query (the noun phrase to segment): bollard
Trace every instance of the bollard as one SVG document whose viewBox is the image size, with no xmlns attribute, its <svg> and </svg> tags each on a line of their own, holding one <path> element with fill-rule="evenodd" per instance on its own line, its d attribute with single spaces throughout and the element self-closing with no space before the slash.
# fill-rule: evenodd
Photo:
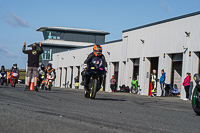
<svg viewBox="0 0 200 133">
<path fill-rule="evenodd" d="M 34 89 L 34 77 L 31 77 L 30 86 L 29 84 L 29 88 L 32 92 Z"/>
</svg>

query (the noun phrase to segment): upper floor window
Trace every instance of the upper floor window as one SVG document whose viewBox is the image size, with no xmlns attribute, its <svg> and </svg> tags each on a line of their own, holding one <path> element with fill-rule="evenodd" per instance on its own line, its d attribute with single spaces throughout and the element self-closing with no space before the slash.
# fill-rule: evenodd
<svg viewBox="0 0 200 133">
<path fill-rule="evenodd" d="M 48 40 L 49 39 L 57 39 L 57 32 L 51 31 L 47 31 Z"/>
<path fill-rule="evenodd" d="M 46 31 L 44 32 L 43 32 L 45 40 L 46 39 L 51 39 L 64 40 L 64 32 L 50 31 Z"/>
</svg>

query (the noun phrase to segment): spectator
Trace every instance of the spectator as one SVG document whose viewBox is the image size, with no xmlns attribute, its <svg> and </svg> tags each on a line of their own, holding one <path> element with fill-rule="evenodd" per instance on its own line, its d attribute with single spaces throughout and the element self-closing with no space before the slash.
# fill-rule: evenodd
<svg viewBox="0 0 200 133">
<path fill-rule="evenodd" d="M 160 85 L 162 93 L 161 92 L 161 97 L 164 96 L 165 96 L 165 91 L 164 87 L 165 83 L 165 76 L 166 72 L 165 74 L 164 69 L 162 69 L 161 72 L 162 76 L 160 78 Z"/>
<path fill-rule="evenodd" d="M 157 70 L 153 69 L 153 73 L 151 75 L 151 80 L 152 88 L 151 93 L 151 97 L 155 97 L 157 89 L 157 88 L 156 84 L 157 86 L 156 81 L 157 83 L 156 71 Z"/>
<path fill-rule="evenodd" d="M 110 81 L 110 86 L 113 94 L 115 91 L 116 81 L 114 75 L 113 75 Z"/>
<path fill-rule="evenodd" d="M 37 93 L 38 91 L 38 89 L 36 85 L 37 85 L 38 70 L 39 64 L 39 54 L 40 56 L 43 52 L 43 49 L 40 41 L 40 44 L 39 42 L 40 50 L 36 50 L 36 46 L 37 48 L 36 44 L 32 44 L 32 50 L 25 50 L 26 48 L 26 42 L 24 42 L 23 51 L 21 51 L 25 54 L 28 54 L 28 67 L 26 75 L 27 79 L 27 84 L 25 88 L 25 91 L 29 90 L 30 79 L 32 75 L 34 78 L 34 89 Z"/>
<path fill-rule="evenodd" d="M 189 91 L 191 78 L 191 74 L 190 73 L 186 73 L 186 78 L 184 80 L 183 85 L 185 89 L 186 94 L 186 98 L 182 99 L 185 100 L 189 100 Z"/>
</svg>

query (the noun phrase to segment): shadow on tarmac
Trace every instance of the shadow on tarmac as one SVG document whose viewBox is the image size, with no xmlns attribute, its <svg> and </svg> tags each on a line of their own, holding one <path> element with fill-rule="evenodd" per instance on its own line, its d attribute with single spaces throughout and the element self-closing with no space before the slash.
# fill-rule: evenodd
<svg viewBox="0 0 200 133">
<path fill-rule="evenodd" d="M 108 101 L 122 101 L 123 102 L 128 100 L 117 99 L 105 98 L 96 98 L 93 100 L 97 100 Z"/>
</svg>

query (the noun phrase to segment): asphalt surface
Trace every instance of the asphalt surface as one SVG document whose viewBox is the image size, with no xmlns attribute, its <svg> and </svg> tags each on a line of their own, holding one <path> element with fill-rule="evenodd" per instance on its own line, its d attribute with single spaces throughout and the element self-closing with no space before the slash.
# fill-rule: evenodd
<svg viewBox="0 0 200 133">
<path fill-rule="evenodd" d="M 199 132 L 199 127 L 200 117 L 195 115 L 191 107 L 191 101 L 183 101 L 175 97 L 171 98 L 167 97 L 163 98 L 159 97 L 154 98 L 126 93 L 114 93 L 98 92 L 96 99 L 94 100 L 84 98 L 83 94 L 83 90 L 53 88 L 52 91 L 47 91 L 41 90 L 38 93 L 33 91 L 24 92 L 24 88 L 21 84 L 14 88 L 8 87 L 0 87 L 0 132 L 3 133 L 85 133 L 89 132 L 96 133 L 105 133 L 148 132 L 176 132 L 178 133 Z"/>
</svg>

